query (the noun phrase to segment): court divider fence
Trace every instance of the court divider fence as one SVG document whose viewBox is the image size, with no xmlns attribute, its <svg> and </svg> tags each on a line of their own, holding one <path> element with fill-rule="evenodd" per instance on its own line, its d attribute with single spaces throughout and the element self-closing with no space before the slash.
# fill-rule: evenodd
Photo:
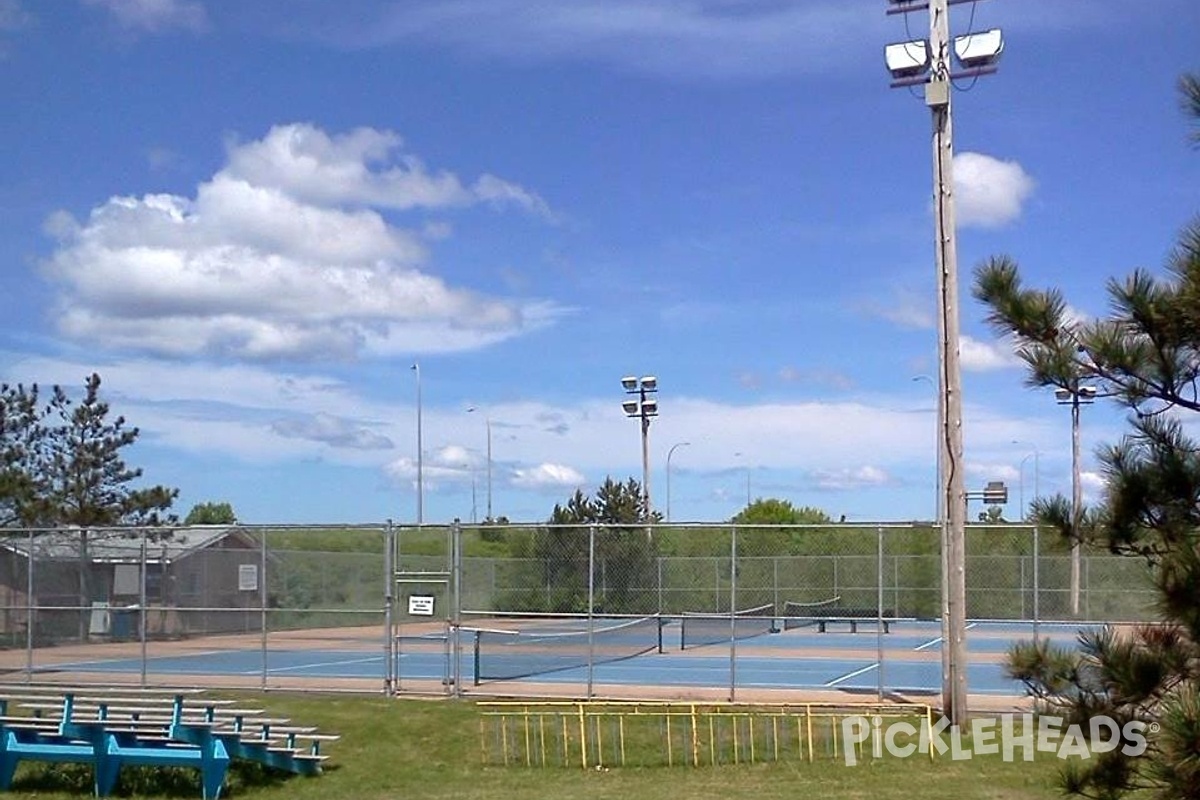
<svg viewBox="0 0 1200 800">
<path fill-rule="evenodd" d="M 229 525 L 139 529 L 7 529 L 0 538 L 0 666 L 11 680 L 172 685 L 207 683 L 240 688 L 306 688 L 463 696 L 544 691 L 546 679 L 571 684 L 573 693 L 590 698 L 622 692 L 608 664 L 647 654 L 689 654 L 706 662 L 705 685 L 723 699 L 736 700 L 740 689 L 792 689 L 805 654 L 773 651 L 779 677 L 741 674 L 781 632 L 822 628 L 828 619 L 856 620 L 855 650 L 871 658 L 874 695 L 911 688 L 911 679 L 891 678 L 890 622 L 941 620 L 939 530 L 928 524 L 890 523 L 795 526 L 669 525 L 395 525 L 390 523 L 326 526 Z M 1070 551 L 1028 525 L 967 526 L 967 617 L 1039 625 L 1056 621 L 1140 621 L 1152 619 L 1153 589 L 1145 562 L 1101 552 L 1083 553 L 1078 616 L 1071 616 Z M 646 679 L 673 689 L 647 658 Z"/>
</svg>

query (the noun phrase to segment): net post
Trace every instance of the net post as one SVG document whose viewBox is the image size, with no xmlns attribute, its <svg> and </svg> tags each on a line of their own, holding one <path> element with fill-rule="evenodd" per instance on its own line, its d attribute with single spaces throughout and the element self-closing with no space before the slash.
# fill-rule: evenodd
<svg viewBox="0 0 1200 800">
<path fill-rule="evenodd" d="M 474 631 L 473 636 L 473 684 L 478 687 L 481 683 L 481 675 L 480 668 L 481 664 L 480 651 L 480 647 L 481 631 Z"/>
</svg>

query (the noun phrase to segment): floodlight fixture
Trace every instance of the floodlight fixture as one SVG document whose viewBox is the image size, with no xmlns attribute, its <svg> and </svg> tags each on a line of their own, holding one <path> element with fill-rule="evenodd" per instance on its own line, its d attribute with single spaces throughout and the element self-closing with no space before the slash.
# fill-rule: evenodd
<svg viewBox="0 0 1200 800">
<path fill-rule="evenodd" d="M 621 379 L 621 386 L 627 391 L 636 391 L 638 387 L 638 379 L 634 376 L 626 376 Z"/>
<path fill-rule="evenodd" d="M 1061 387 L 1054 390 L 1055 397 L 1057 402 L 1061 404 L 1088 404 L 1093 402 L 1097 396 L 1097 390 L 1095 386 L 1087 385 L 1085 386 L 1078 386 L 1073 389 Z"/>
<path fill-rule="evenodd" d="M 1004 48 L 1004 41 L 1001 29 L 992 29 L 983 32 L 971 33 L 955 37 L 953 44 L 954 52 L 959 62 L 964 68 L 975 69 L 994 66 L 999 60 Z"/>
<path fill-rule="evenodd" d="M 885 47 L 885 62 L 893 78 L 898 79 L 918 77 L 929 71 L 931 60 L 929 42 L 925 39 L 890 44 Z"/>
<path fill-rule="evenodd" d="M 636 400 L 627 400 L 622 402 L 622 407 L 626 415 L 632 417 L 636 417 L 640 415 L 640 408 L 641 404 Z"/>
<path fill-rule="evenodd" d="M 657 378 L 654 376 L 645 376 L 641 378 L 641 388 L 646 391 L 652 392 L 657 390 Z"/>
<path fill-rule="evenodd" d="M 641 412 L 646 416 L 658 416 L 658 409 L 657 400 L 652 399 L 648 399 L 641 402 Z"/>
</svg>

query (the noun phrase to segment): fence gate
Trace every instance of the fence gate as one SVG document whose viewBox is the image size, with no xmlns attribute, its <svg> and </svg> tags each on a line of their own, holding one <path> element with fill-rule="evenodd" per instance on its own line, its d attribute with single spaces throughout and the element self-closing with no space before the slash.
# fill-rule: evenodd
<svg viewBox="0 0 1200 800">
<path fill-rule="evenodd" d="M 459 537 L 457 525 L 397 528 L 394 539 L 393 572 L 393 609 L 391 615 L 392 647 L 389 680 L 392 693 L 437 693 L 459 695 L 461 683 L 461 649 L 458 639 L 458 605 L 456 570 Z"/>
</svg>

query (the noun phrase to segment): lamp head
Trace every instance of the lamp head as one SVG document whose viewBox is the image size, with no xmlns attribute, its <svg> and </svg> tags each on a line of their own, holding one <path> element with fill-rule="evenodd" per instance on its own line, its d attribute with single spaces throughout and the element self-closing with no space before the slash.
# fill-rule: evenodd
<svg viewBox="0 0 1200 800">
<path fill-rule="evenodd" d="M 624 413 L 628 416 L 633 417 L 639 416 L 640 404 L 638 400 L 629 400 L 621 402 Z"/>
<path fill-rule="evenodd" d="M 657 390 L 657 378 L 654 376 L 645 376 L 641 378 L 641 387 L 643 390 L 652 392 Z"/>
<path fill-rule="evenodd" d="M 893 78 L 898 79 L 915 77 L 925 73 L 929 69 L 931 60 L 928 40 L 915 40 L 911 41 L 890 44 L 885 47 L 885 62 Z"/>
<path fill-rule="evenodd" d="M 1000 29 L 992 29 L 987 31 L 972 33 L 956 37 L 953 43 L 955 55 L 962 66 L 967 69 L 994 66 L 999 60 L 1004 48 L 1004 42 L 1002 33 Z"/>
<path fill-rule="evenodd" d="M 658 405 L 656 400 L 652 399 L 647 399 L 641 403 L 641 408 L 643 416 L 656 416 L 658 413 Z"/>
<path fill-rule="evenodd" d="M 638 384 L 637 378 L 633 376 L 626 376 L 621 379 L 621 386 L 627 391 L 636 391 Z"/>
</svg>

